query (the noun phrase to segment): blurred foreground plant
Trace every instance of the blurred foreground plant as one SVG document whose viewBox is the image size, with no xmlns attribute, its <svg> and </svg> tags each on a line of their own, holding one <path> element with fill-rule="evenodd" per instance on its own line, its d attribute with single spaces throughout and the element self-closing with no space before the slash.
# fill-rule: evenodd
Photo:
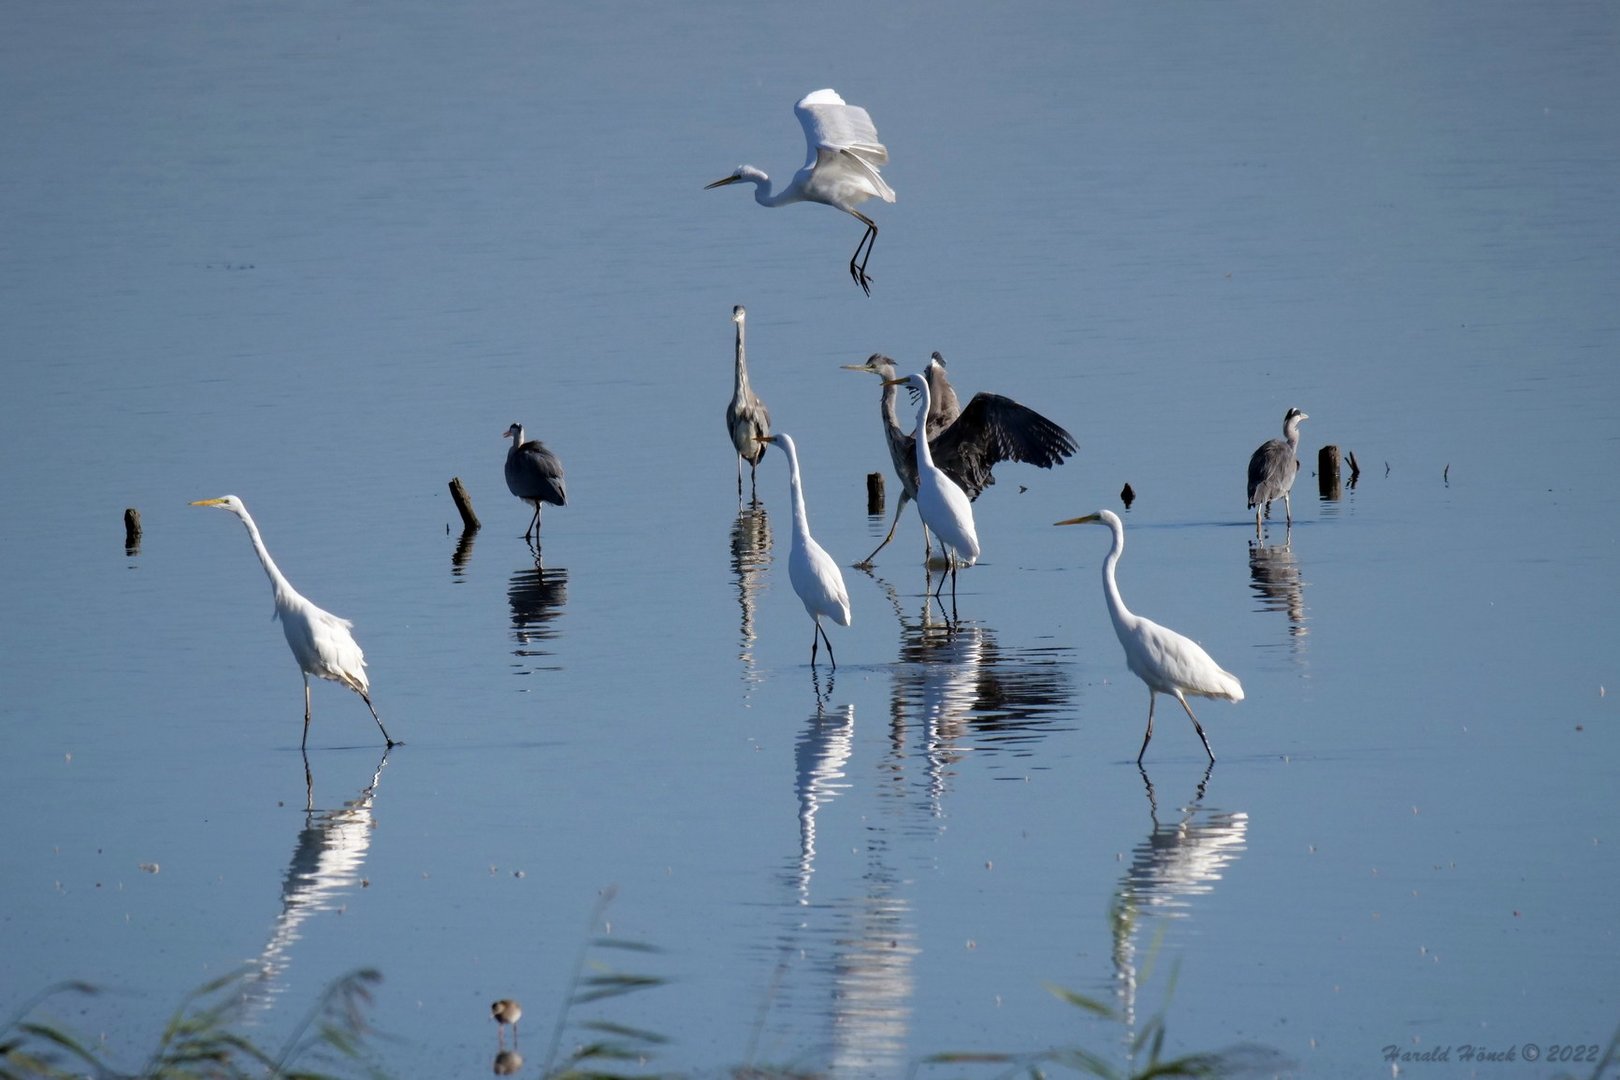
<svg viewBox="0 0 1620 1080">
<path fill-rule="evenodd" d="M 341 977 L 330 984 L 284 1044 L 272 1054 L 234 1028 L 239 1023 L 244 999 L 239 985 L 250 972 L 246 968 L 208 982 L 185 997 L 160 1034 L 157 1044 L 139 1067 L 130 1073 L 116 1067 L 63 1027 L 28 1018 L 45 1001 L 60 994 L 95 995 L 98 989 L 83 982 L 60 983 L 36 995 L 0 1028 L 0 1080 L 139 1077 L 148 1080 L 232 1080 L 252 1077 L 273 1080 L 331 1080 L 336 1074 L 313 1070 L 299 1064 L 306 1058 L 322 1062 L 354 1062 L 359 1058 L 366 1029 L 364 1009 L 371 1001 L 371 987 L 381 980 L 379 973 L 365 968 Z"/>
</svg>

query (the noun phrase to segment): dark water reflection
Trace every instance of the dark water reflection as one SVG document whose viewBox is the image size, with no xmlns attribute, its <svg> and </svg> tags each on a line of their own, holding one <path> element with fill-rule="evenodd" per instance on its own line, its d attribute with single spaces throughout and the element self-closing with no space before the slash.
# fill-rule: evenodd
<svg viewBox="0 0 1620 1080">
<path fill-rule="evenodd" d="M 1252 589 L 1258 599 L 1258 611 L 1281 611 L 1287 614 L 1290 635 L 1299 640 L 1309 633 L 1303 592 L 1304 584 L 1289 534 L 1281 544 L 1267 544 L 1262 540 L 1250 540 L 1248 553 Z"/>
<path fill-rule="evenodd" d="M 374 802 L 389 755 L 385 750 L 368 783 L 355 798 L 332 810 L 314 810 L 313 775 L 306 755 L 305 762 L 307 797 L 304 827 L 299 831 L 290 863 L 283 877 L 280 915 L 275 919 L 269 939 L 254 962 L 257 972 L 245 987 L 248 1003 L 260 1009 L 270 1009 L 281 989 L 280 982 L 290 962 L 290 952 L 301 936 L 302 925 L 317 913 L 341 908 L 343 899 L 362 881 L 361 872 L 375 827 Z"/>
<path fill-rule="evenodd" d="M 561 614 L 567 599 L 568 570 L 558 567 L 543 567 L 537 564 L 532 567 L 515 571 L 511 576 L 508 591 L 514 640 L 518 643 L 513 655 L 526 659 L 551 656 L 553 651 L 542 646 L 558 635 L 558 628 L 552 624 Z M 529 665 L 523 673 L 541 670 L 556 670 L 554 665 Z"/>
<path fill-rule="evenodd" d="M 1146 770 L 1141 770 L 1149 812 L 1150 832 L 1132 850 L 1128 869 L 1117 886 L 1112 906 L 1114 989 L 1130 1035 L 1135 1033 L 1139 970 L 1151 964 L 1152 956 L 1140 956 L 1140 941 L 1154 941 L 1163 927 L 1145 928 L 1150 918 L 1178 919 L 1190 916 L 1195 899 L 1210 893 L 1232 863 L 1245 851 L 1249 818 L 1246 812 L 1230 811 L 1203 804 L 1213 766 L 1211 762 L 1191 794 L 1190 800 L 1166 812 L 1162 818 L 1156 790 Z"/>
<path fill-rule="evenodd" d="M 740 610 L 739 645 L 739 659 L 744 661 L 746 671 L 753 673 L 753 646 L 756 640 L 755 624 L 758 593 L 764 588 L 765 574 L 772 562 L 772 533 L 764 506 L 756 501 L 738 513 L 730 531 L 730 564 L 735 580 Z"/>
<path fill-rule="evenodd" d="M 477 537 L 477 531 L 469 529 L 462 532 L 452 555 L 452 573 L 455 578 L 463 577 Z"/>
</svg>

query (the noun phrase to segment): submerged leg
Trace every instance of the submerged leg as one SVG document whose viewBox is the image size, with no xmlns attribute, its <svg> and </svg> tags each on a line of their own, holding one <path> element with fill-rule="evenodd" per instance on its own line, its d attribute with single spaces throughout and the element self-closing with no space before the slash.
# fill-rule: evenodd
<svg viewBox="0 0 1620 1080">
<path fill-rule="evenodd" d="M 836 670 L 836 661 L 830 639 L 826 634 L 825 629 L 820 627 L 819 620 L 817 620 L 816 627 L 821 639 L 827 644 L 830 664 L 832 669 Z"/>
<path fill-rule="evenodd" d="M 1291 528 L 1292 519 L 1291 516 L 1291 502 L 1289 492 L 1283 492 L 1283 498 L 1285 503 L 1286 523 Z"/>
<path fill-rule="evenodd" d="M 1184 695 L 1178 692 L 1176 695 L 1192 722 L 1202 742 L 1212 765 L 1215 759 L 1203 729 L 1187 702 Z"/>
<path fill-rule="evenodd" d="M 391 739 L 366 691 L 360 690 L 360 695 L 376 721 L 379 728 L 384 735 L 387 747 L 391 749 L 393 747 L 400 744 Z"/>
<path fill-rule="evenodd" d="M 1156 704 L 1156 692 L 1150 688 L 1150 707 L 1145 734 L 1136 763 L 1140 766 L 1147 747 L 1152 737 L 1154 708 Z"/>
</svg>

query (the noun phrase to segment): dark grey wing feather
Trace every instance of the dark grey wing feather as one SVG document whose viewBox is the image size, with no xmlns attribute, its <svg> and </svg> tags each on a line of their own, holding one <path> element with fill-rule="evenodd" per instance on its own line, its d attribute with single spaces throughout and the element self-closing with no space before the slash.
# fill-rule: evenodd
<svg viewBox="0 0 1620 1080">
<path fill-rule="evenodd" d="M 566 491 L 563 467 L 557 456 L 536 439 L 525 443 L 514 452 L 509 452 L 506 468 L 506 477 L 509 489 L 517 497 L 529 500 L 537 500 L 559 506 L 566 505 Z"/>
<path fill-rule="evenodd" d="M 1030 408 L 1002 395 L 981 392 L 975 395 L 954 423 L 929 443 L 936 462 L 974 500 L 983 489 L 993 484 L 992 467 L 1004 461 L 1016 461 L 1047 469 L 1062 463 L 1079 449 L 1072 435 L 1060 426 Z"/>
<path fill-rule="evenodd" d="M 1247 495 L 1249 508 L 1281 497 L 1291 486 L 1297 467 L 1292 448 L 1283 440 L 1273 439 L 1260 446 L 1251 457 L 1248 467 Z"/>
</svg>

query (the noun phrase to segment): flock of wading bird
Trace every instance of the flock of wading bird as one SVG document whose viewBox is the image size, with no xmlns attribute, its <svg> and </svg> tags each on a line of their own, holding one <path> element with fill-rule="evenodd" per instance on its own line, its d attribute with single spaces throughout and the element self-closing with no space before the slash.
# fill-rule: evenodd
<svg viewBox="0 0 1620 1080">
<path fill-rule="evenodd" d="M 962 409 L 946 375 L 944 359 L 936 351 L 923 371 L 900 377 L 891 359 L 878 353 L 847 369 L 872 373 L 882 379 L 881 414 L 891 459 L 903 491 L 883 543 L 856 566 L 865 567 L 889 543 L 907 502 L 915 502 L 924 526 L 925 561 L 933 556 L 930 535 L 940 541 L 955 604 L 957 570 L 974 565 L 980 554 L 972 506 L 1000 462 L 1013 460 L 1051 469 L 1078 449 L 1070 433 L 1037 412 L 1001 395 L 980 392 Z M 753 182 L 758 204 L 773 207 L 808 201 L 830 205 L 859 219 L 867 227 L 848 265 L 852 279 L 870 296 L 868 265 L 878 228 L 857 206 L 873 197 L 892 203 L 896 195 L 878 172 L 889 157 L 865 108 L 849 105 L 830 88 L 806 94 L 794 107 L 809 144 L 807 161 L 783 191 L 773 194 L 768 174 L 747 164 L 707 187 Z M 824 641 L 833 667 L 837 665 L 821 618 L 846 627 L 852 622 L 849 598 L 838 564 L 815 540 L 809 527 L 797 450 L 790 435 L 771 431 L 768 409 L 749 383 L 745 350 L 745 308 L 735 307 L 734 395 L 726 410 L 726 428 L 737 453 L 738 498 L 742 499 L 742 463 L 749 463 L 751 492 L 757 467 L 770 445 L 779 448 L 788 463 L 793 520 L 789 581 L 813 621 L 811 665 Z M 1102 565 L 1104 599 L 1129 669 L 1148 686 L 1151 699 L 1139 764 L 1151 739 L 1156 698 L 1161 693 L 1173 696 L 1188 714 L 1212 763 L 1214 754 L 1186 696 L 1242 701 L 1242 685 L 1193 640 L 1130 611 L 1117 588 L 1116 569 L 1125 544 L 1120 517 L 1104 509 L 1056 525 L 1099 524 L 1109 528 L 1113 543 Z M 298 593 L 277 567 L 243 501 L 229 495 L 192 503 L 229 511 L 242 522 L 273 590 L 276 615 L 304 678 L 304 747 L 310 724 L 310 676 L 341 683 L 362 696 L 390 748 L 395 744 L 371 702 L 363 652 L 351 633 L 352 623 L 323 610 Z M 509 492 L 535 509 L 523 538 L 538 544 L 542 505 L 566 505 L 564 470 L 558 457 L 514 422 L 504 435 L 512 440 L 504 466 Z M 1291 527 L 1290 491 L 1298 470 L 1299 425 L 1308 414 L 1291 407 L 1284 417 L 1284 437 L 1261 444 L 1249 461 L 1247 491 L 1258 534 L 1274 500 L 1281 499 Z M 903 429 L 896 411 L 896 389 L 906 385 L 917 409 L 913 428 Z M 503 1017 L 497 1001 L 494 1017 L 515 1027 L 516 1016 Z"/>
</svg>

